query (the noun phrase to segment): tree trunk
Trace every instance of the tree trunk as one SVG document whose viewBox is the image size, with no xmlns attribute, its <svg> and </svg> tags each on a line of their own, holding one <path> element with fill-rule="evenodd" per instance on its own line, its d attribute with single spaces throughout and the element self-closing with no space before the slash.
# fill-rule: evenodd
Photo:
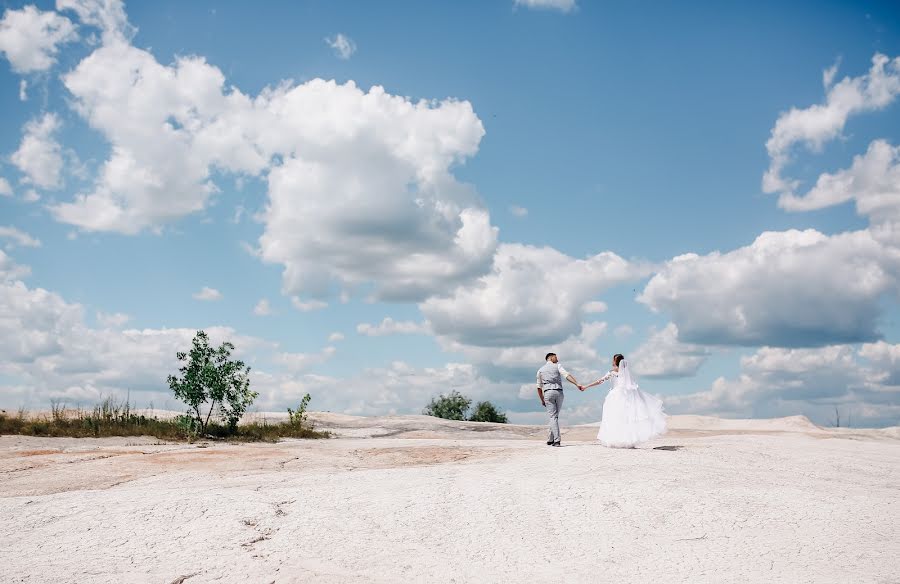
<svg viewBox="0 0 900 584">
<path fill-rule="evenodd" d="M 206 432 L 206 428 L 208 425 L 209 420 L 212 412 L 217 402 L 213 401 L 210 407 L 210 409 L 207 415 L 206 421 L 203 425 L 203 429 L 202 427 L 204 433 Z"/>
</svg>

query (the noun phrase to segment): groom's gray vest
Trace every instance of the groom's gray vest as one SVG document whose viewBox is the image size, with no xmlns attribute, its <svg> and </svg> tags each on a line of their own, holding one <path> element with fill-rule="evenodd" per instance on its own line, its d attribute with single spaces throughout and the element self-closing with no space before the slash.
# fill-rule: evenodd
<svg viewBox="0 0 900 584">
<path fill-rule="evenodd" d="M 543 388 L 544 390 L 553 389 L 563 390 L 562 379 L 559 370 L 558 364 L 549 361 L 538 371 L 541 377 Z"/>
</svg>

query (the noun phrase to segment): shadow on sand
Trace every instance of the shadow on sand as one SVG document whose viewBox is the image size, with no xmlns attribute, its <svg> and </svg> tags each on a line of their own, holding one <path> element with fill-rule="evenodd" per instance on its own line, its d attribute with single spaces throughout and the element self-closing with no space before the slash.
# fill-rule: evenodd
<svg viewBox="0 0 900 584">
<path fill-rule="evenodd" d="M 685 447 L 681 445 L 664 445 L 662 446 L 654 447 L 653 450 L 672 451 L 682 450 Z"/>
</svg>

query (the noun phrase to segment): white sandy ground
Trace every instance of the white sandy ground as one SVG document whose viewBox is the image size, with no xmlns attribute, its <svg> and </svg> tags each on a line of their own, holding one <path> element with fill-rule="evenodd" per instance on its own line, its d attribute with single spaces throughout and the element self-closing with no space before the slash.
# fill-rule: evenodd
<svg viewBox="0 0 900 584">
<path fill-rule="evenodd" d="M 636 450 L 609 450 L 593 442 L 596 427 L 578 426 L 565 429 L 563 449 L 543 445 L 544 428 L 444 421 L 420 416 L 368 418 L 317 413 L 318 427 L 331 428 L 339 438 L 314 441 L 289 440 L 276 444 L 163 444 L 152 438 L 89 439 L 0 437 L 0 582 L 268 583 L 309 582 L 671 582 L 900 583 L 900 430 L 834 430 L 818 428 L 801 417 L 776 420 L 723 420 L 693 416 L 673 416 L 669 434 Z"/>
</svg>

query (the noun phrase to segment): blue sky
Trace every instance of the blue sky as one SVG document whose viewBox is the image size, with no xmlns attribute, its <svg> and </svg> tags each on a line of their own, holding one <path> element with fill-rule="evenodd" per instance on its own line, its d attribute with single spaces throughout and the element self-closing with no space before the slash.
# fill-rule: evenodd
<svg viewBox="0 0 900 584">
<path fill-rule="evenodd" d="M 361 414 L 418 413 L 431 396 L 453 389 L 500 404 L 518 422 L 542 419 L 530 382 L 546 351 L 555 350 L 580 380 L 600 376 L 615 351 L 631 356 L 644 388 L 666 397 L 669 412 L 746 416 L 806 415 L 827 424 L 837 407 L 859 425 L 896 425 L 900 416 L 900 324 L 897 307 L 900 256 L 900 42 L 898 10 L 894 3 L 761 3 L 726 6 L 557 0 L 458 2 L 140 3 L 61 0 L 33 5 L 6 1 L 0 31 L 0 108 L 0 214 L 0 405 L 41 407 L 53 398 L 89 404 L 103 395 L 128 395 L 140 405 L 176 407 L 164 384 L 175 357 L 199 327 L 231 340 L 252 366 L 261 409 L 284 409 L 309 390 L 315 408 Z M 598 420 L 603 393 L 578 395 L 567 404 L 571 422 Z"/>
</svg>

